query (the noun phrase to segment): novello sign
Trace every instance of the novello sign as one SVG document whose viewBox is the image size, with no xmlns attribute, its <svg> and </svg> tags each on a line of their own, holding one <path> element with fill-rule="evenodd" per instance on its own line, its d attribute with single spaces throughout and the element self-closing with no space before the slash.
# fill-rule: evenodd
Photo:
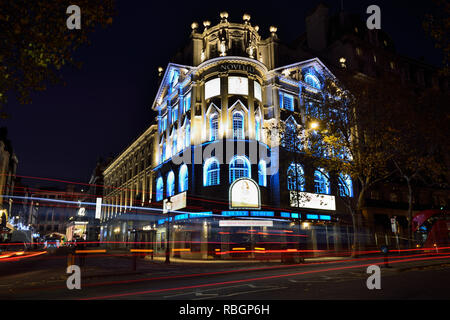
<svg viewBox="0 0 450 320">
<path fill-rule="evenodd" d="M 254 67 L 250 65 L 236 64 L 230 63 L 226 63 L 228 64 L 224 64 L 220 65 L 220 70 L 223 71 L 237 70 L 246 71 L 251 73 L 255 73 L 255 69 Z"/>
</svg>

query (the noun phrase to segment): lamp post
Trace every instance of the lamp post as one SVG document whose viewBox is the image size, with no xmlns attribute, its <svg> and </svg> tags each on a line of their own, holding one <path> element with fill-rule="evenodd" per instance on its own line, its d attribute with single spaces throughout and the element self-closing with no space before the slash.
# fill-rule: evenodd
<svg viewBox="0 0 450 320">
<path fill-rule="evenodd" d="M 170 264 L 170 224 L 171 206 L 172 204 L 170 200 L 169 199 L 166 203 L 167 216 L 166 227 L 166 257 L 165 262 L 166 264 Z"/>
</svg>

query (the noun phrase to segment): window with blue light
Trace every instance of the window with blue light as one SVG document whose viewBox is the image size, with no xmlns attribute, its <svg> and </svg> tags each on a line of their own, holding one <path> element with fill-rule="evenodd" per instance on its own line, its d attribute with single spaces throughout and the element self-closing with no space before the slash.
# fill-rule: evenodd
<svg viewBox="0 0 450 320">
<path fill-rule="evenodd" d="M 233 115 L 233 138 L 236 139 L 244 139 L 244 117 L 242 113 L 240 112 L 234 112 Z"/>
<path fill-rule="evenodd" d="M 174 180 L 175 180 L 173 171 L 170 171 L 167 176 L 167 197 L 170 197 L 174 195 L 175 188 L 174 185 Z"/>
<path fill-rule="evenodd" d="M 347 174 L 342 174 L 341 172 L 338 179 L 339 195 L 343 197 L 353 197 L 353 188 L 352 181 L 351 177 Z"/>
<path fill-rule="evenodd" d="M 191 141 L 190 140 L 190 123 L 188 122 L 186 126 L 185 133 L 185 146 L 186 148 L 190 146 Z"/>
<path fill-rule="evenodd" d="M 163 141 L 162 147 L 162 151 L 161 156 L 162 154 L 162 160 L 161 162 L 165 161 L 167 158 L 166 149 L 166 145 Z"/>
<path fill-rule="evenodd" d="M 172 155 L 175 155 L 177 152 L 177 133 L 178 132 L 174 131 L 172 141 Z"/>
<path fill-rule="evenodd" d="M 306 217 L 308 219 L 319 219 L 319 216 L 315 214 L 307 214 Z"/>
<path fill-rule="evenodd" d="M 164 185 L 162 177 L 158 177 L 157 179 L 156 186 L 156 201 L 161 201 L 163 198 L 163 189 Z"/>
<path fill-rule="evenodd" d="M 184 97 L 183 102 L 183 107 L 184 113 L 190 110 L 191 102 L 191 94 L 190 92 Z"/>
<path fill-rule="evenodd" d="M 249 160 L 244 156 L 235 156 L 230 163 L 229 170 L 229 179 L 230 183 L 231 183 L 236 180 L 243 177 L 250 178 L 251 176 L 251 172 Z"/>
<path fill-rule="evenodd" d="M 160 126 L 160 131 L 162 132 L 166 130 L 167 126 L 167 115 L 166 115 L 161 119 Z"/>
<path fill-rule="evenodd" d="M 220 169 L 219 162 L 214 158 L 210 158 L 205 162 L 204 167 L 204 186 L 220 185 Z"/>
<path fill-rule="evenodd" d="M 325 174 L 325 172 L 321 169 L 317 169 L 314 173 L 314 182 L 315 192 L 321 194 L 330 194 L 330 183 L 328 178 Z"/>
<path fill-rule="evenodd" d="M 291 213 L 291 217 L 294 218 L 298 218 L 301 216 L 297 213 Z"/>
<path fill-rule="evenodd" d="M 320 220 L 331 220 L 331 216 L 327 215 L 320 215 Z"/>
<path fill-rule="evenodd" d="M 214 141 L 214 140 L 218 139 L 219 129 L 219 123 L 218 116 L 217 114 L 213 114 L 210 119 L 210 141 Z"/>
<path fill-rule="evenodd" d="M 290 218 L 291 214 L 290 216 L 290 213 L 286 212 L 282 212 L 281 211 L 280 216 L 286 218 Z"/>
<path fill-rule="evenodd" d="M 280 101 L 280 108 L 292 111 L 294 111 L 294 97 L 293 95 L 282 92 L 281 91 L 279 95 Z"/>
<path fill-rule="evenodd" d="M 309 73 L 305 75 L 304 79 L 305 83 L 306 83 L 312 87 L 318 89 L 320 89 L 320 82 L 317 77 Z"/>
<path fill-rule="evenodd" d="M 259 141 L 260 141 L 261 137 L 261 122 L 259 116 L 258 116 L 256 117 L 255 118 L 255 132 L 256 140 Z"/>
<path fill-rule="evenodd" d="M 288 167 L 287 174 L 287 186 L 288 190 L 293 191 L 304 191 L 305 187 L 305 183 L 304 172 L 302 165 L 300 164 L 290 163 L 292 164 Z"/>
<path fill-rule="evenodd" d="M 172 123 L 176 122 L 178 118 L 178 105 L 175 105 L 172 109 Z"/>
<path fill-rule="evenodd" d="M 183 192 L 187 190 L 188 190 L 188 169 L 186 164 L 184 164 L 180 167 L 179 172 L 179 192 Z"/>
<path fill-rule="evenodd" d="M 258 173 L 259 185 L 262 186 L 266 187 L 267 185 L 266 165 L 266 162 L 263 160 L 260 160 L 260 161 L 258 165 Z"/>
<path fill-rule="evenodd" d="M 181 215 L 176 215 L 174 219 L 175 221 L 180 220 L 187 219 L 189 218 L 189 214 L 179 214 Z"/>
</svg>

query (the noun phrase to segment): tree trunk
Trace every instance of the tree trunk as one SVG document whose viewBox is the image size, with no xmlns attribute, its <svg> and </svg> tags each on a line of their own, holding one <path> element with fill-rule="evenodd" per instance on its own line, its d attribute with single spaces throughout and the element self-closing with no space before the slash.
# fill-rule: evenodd
<svg viewBox="0 0 450 320">
<path fill-rule="evenodd" d="M 362 208 L 364 204 L 365 191 L 367 191 L 363 187 L 358 196 L 358 199 L 355 211 L 352 211 L 353 229 L 353 238 L 352 253 L 352 257 L 356 257 L 358 256 L 358 252 L 360 248 L 360 243 L 358 235 L 360 222 L 358 218 L 362 216 Z"/>
</svg>

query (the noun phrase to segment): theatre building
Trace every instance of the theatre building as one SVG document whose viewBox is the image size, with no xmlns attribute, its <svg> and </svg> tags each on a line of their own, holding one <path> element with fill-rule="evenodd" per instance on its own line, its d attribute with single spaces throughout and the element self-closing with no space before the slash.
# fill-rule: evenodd
<svg viewBox="0 0 450 320">
<path fill-rule="evenodd" d="M 346 186 L 339 185 L 333 177 L 303 161 L 301 154 L 292 155 L 290 146 L 282 142 L 273 128 L 282 123 L 309 131 L 308 116 L 323 100 L 322 90 L 325 79 L 334 77 L 328 68 L 317 58 L 282 65 L 286 53 L 277 36 L 277 29 L 272 26 L 267 38 L 261 38 L 258 27 L 251 24 L 249 15 L 244 15 L 241 23 L 228 22 L 228 13 L 222 12 L 218 24 L 213 26 L 206 20 L 201 27 L 193 22 L 190 43 L 161 73 L 161 83 L 152 106 L 157 116 L 153 124 L 104 170 L 105 185 L 101 223 L 101 239 L 119 246 L 131 246 L 131 242 L 142 242 L 139 247 L 154 250 L 155 254 L 164 255 L 169 234 L 171 254 L 176 257 L 199 259 L 213 259 L 279 257 L 281 252 L 295 252 L 299 250 L 314 252 L 349 250 L 352 230 L 350 217 L 338 196 L 354 196 L 352 181 L 348 177 Z M 296 201 L 298 194 L 305 200 Z"/>
</svg>

